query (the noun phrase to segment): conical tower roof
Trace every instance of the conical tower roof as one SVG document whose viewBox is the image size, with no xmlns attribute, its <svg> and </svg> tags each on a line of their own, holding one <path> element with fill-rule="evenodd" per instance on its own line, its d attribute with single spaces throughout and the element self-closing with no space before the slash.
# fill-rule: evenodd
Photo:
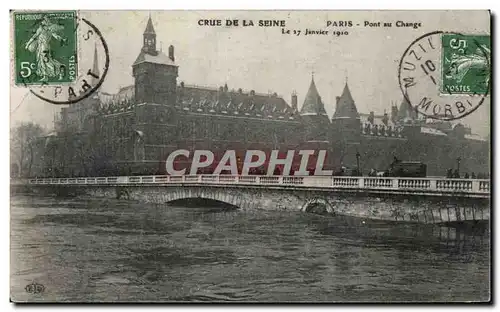
<svg viewBox="0 0 500 312">
<path fill-rule="evenodd" d="M 146 28 L 144 32 L 144 34 L 155 34 L 155 32 L 152 21 L 151 16 L 150 14 L 149 16 Z"/>
<path fill-rule="evenodd" d="M 347 81 L 346 83 L 341 96 L 337 98 L 337 103 L 335 112 L 332 119 L 341 118 L 350 118 L 359 119 L 360 117 L 348 86 Z"/>
<path fill-rule="evenodd" d="M 100 77 L 100 72 L 98 63 L 97 46 L 95 45 L 93 61 L 93 66 L 92 73 L 96 76 Z M 93 76 L 92 75 L 91 81 L 92 79 L 92 83 L 90 83 L 94 86 L 98 83 L 99 79 Z"/>
<path fill-rule="evenodd" d="M 314 81 L 314 77 L 312 77 L 311 83 L 309 89 L 307 93 L 300 112 L 300 115 L 327 115 L 322 101 Z"/>
<path fill-rule="evenodd" d="M 401 119 L 409 118 L 413 119 L 416 118 L 416 113 L 414 109 L 408 101 L 406 96 L 404 96 L 398 111 L 398 118 Z"/>
</svg>

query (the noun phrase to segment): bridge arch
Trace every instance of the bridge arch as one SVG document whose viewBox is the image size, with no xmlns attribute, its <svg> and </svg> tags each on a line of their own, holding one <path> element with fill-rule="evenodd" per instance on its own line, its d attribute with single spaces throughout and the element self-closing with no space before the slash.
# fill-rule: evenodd
<svg viewBox="0 0 500 312">
<path fill-rule="evenodd" d="M 318 208 L 318 207 L 323 210 L 330 214 L 334 214 L 335 212 L 333 208 L 329 202 L 326 199 L 322 198 L 314 198 L 309 200 L 302 206 L 301 211 L 306 212 L 314 212 L 312 211 Z"/>
<path fill-rule="evenodd" d="M 223 190 L 213 189 L 208 189 L 206 188 L 200 189 L 182 188 L 184 189 L 179 189 L 172 192 L 168 192 L 162 200 L 166 203 L 170 203 L 176 201 L 197 199 L 202 200 L 209 200 L 219 202 L 236 207 L 237 208 L 242 208 L 244 203 L 242 197 L 237 195 L 225 192 Z"/>
</svg>

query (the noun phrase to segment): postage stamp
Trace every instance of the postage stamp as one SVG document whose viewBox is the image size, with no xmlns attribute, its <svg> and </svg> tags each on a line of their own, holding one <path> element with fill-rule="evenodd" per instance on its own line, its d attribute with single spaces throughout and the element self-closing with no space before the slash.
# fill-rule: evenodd
<svg viewBox="0 0 500 312">
<path fill-rule="evenodd" d="M 400 88 L 406 100 L 414 111 L 428 118 L 450 121 L 460 119 L 469 115 L 481 106 L 489 95 L 490 83 L 490 49 L 489 36 L 483 35 L 464 35 L 460 33 L 439 31 L 433 31 L 416 38 L 406 49 L 401 58 L 398 73 Z"/>
<path fill-rule="evenodd" d="M 75 81 L 77 76 L 77 52 L 76 11 L 56 11 L 52 12 L 14 12 L 15 69 L 15 78 L 16 84 L 31 85 L 46 85 L 68 83 Z"/>
<path fill-rule="evenodd" d="M 488 88 L 490 76 L 491 51 L 490 36 L 479 35 L 442 34 L 442 93 L 447 94 L 484 94 L 488 92 Z"/>
<path fill-rule="evenodd" d="M 31 11 L 25 12 L 13 12 L 13 33 L 15 45 L 11 68 L 16 87 L 25 89 L 38 99 L 55 105 L 75 104 L 95 94 L 103 82 L 107 74 L 110 62 L 108 46 L 100 31 L 91 21 L 73 11 L 49 12 Z"/>
<path fill-rule="evenodd" d="M 80 10 L 75 13 L 10 13 L 11 46 L 10 53 L 10 301 L 18 303 L 130 303 L 134 302 L 171 303 L 204 302 L 272 303 L 491 302 L 491 132 L 489 58 L 491 28 L 490 11 L 433 10 L 425 11 L 392 11 L 168 10 L 145 10 Z M 69 80 L 71 54 L 75 55 L 75 78 Z"/>
</svg>

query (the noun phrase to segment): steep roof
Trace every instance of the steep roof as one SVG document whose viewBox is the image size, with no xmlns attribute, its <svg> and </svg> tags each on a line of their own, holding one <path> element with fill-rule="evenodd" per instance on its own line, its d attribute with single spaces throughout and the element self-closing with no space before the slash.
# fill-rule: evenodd
<svg viewBox="0 0 500 312">
<path fill-rule="evenodd" d="M 92 73 L 96 75 L 96 76 L 100 76 L 99 66 L 98 65 L 97 46 L 95 46 L 94 53 L 93 62 L 93 66 Z M 96 78 L 93 76 L 92 75 L 91 82 L 92 80 L 92 85 L 95 86 L 98 82 L 98 78 Z"/>
<path fill-rule="evenodd" d="M 327 115 L 322 101 L 314 81 L 314 77 L 312 77 L 312 80 L 300 111 L 300 115 Z"/>
<path fill-rule="evenodd" d="M 414 119 L 418 116 L 416 116 L 416 112 L 415 110 L 408 101 L 406 97 L 404 96 L 398 111 L 398 119 L 402 119 L 409 118 Z"/>
<path fill-rule="evenodd" d="M 187 112 L 219 115 L 236 116 L 294 121 L 298 120 L 293 108 L 289 106 L 283 98 L 273 94 L 261 94 L 253 92 L 233 91 L 224 91 L 223 87 L 218 89 L 209 87 L 182 85 L 177 87 L 177 100 L 176 107 Z M 113 102 L 118 110 L 120 105 L 129 105 L 129 102 L 133 101 L 135 90 L 133 84 L 120 89 L 118 93 L 114 94 L 100 93 L 101 104 L 108 105 Z"/>
<path fill-rule="evenodd" d="M 179 87 L 177 91 L 178 97 L 178 101 L 177 105 L 183 108 L 192 111 L 200 111 L 212 113 L 217 113 L 247 115 L 254 115 L 260 117 L 268 117 L 270 116 L 277 117 L 286 115 L 291 116 L 294 110 L 287 104 L 283 98 L 277 96 L 276 94 L 272 95 L 257 94 L 252 91 L 248 93 L 241 91 L 225 91 L 222 87 L 218 89 L 196 86 L 190 86 L 186 85 Z"/>
<path fill-rule="evenodd" d="M 355 104 L 348 86 L 347 81 L 346 83 L 341 96 L 337 100 L 336 109 L 332 119 L 341 118 L 350 118 L 359 119 L 360 117 Z"/>
<path fill-rule="evenodd" d="M 151 63 L 167 65 L 173 66 L 177 66 L 174 61 L 173 61 L 166 55 L 162 52 L 158 50 L 156 55 L 152 55 L 141 50 L 140 54 L 139 55 L 133 64 L 133 66 L 143 62 L 147 62 Z"/>
<path fill-rule="evenodd" d="M 145 29 L 144 34 L 155 34 L 155 32 L 152 21 L 151 16 L 149 16 L 146 28 Z"/>
</svg>

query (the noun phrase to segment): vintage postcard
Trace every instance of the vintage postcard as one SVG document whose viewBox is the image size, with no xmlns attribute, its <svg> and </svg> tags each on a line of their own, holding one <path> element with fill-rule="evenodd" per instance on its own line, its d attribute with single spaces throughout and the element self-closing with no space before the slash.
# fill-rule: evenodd
<svg viewBox="0 0 500 312">
<path fill-rule="evenodd" d="M 15 303 L 72 302 L 305 302 L 316 303 L 491 302 L 490 202 L 491 190 L 491 18 L 489 10 L 449 11 L 13 11 L 11 17 L 10 175 L 11 179 L 10 298 Z"/>
</svg>

